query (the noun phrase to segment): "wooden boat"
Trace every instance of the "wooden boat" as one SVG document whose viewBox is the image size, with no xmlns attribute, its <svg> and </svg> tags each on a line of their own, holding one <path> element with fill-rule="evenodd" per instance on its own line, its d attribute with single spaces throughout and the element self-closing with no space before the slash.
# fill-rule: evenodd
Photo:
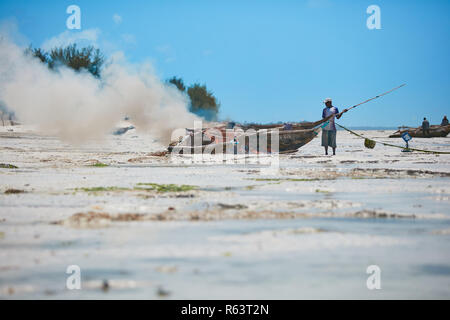
<svg viewBox="0 0 450 320">
<path fill-rule="evenodd" d="M 246 131 L 250 129 L 257 130 L 269 129 L 273 129 L 277 128 L 280 130 L 294 130 L 311 129 L 316 127 L 320 125 L 331 118 L 331 117 L 326 118 L 313 122 L 303 122 L 280 124 L 281 123 L 275 124 L 241 124 L 233 122 L 229 122 L 229 123 L 214 127 L 214 129 L 223 130 L 236 128 L 240 128 Z M 191 133 L 197 130 L 190 128 L 186 128 L 187 132 Z M 206 131 L 213 128 L 202 128 L 201 131 Z"/>
<path fill-rule="evenodd" d="M 315 122 L 309 122 L 293 124 L 290 126 L 281 126 L 272 124 L 264 125 L 247 125 L 245 126 L 233 123 L 233 129 L 227 129 L 228 125 L 222 125 L 212 128 L 186 129 L 186 135 L 178 140 L 170 143 L 167 151 L 181 154 L 205 153 L 210 154 L 226 153 L 229 154 L 245 154 L 272 153 L 272 147 L 277 148 L 272 145 L 272 135 L 275 129 L 277 129 L 278 139 L 278 153 L 290 153 L 295 152 L 301 147 L 308 143 L 318 135 L 325 123 L 335 115 L 333 115 Z"/>
<path fill-rule="evenodd" d="M 443 126 L 437 125 L 431 125 L 429 130 L 429 134 L 425 135 L 421 127 L 414 128 L 410 128 L 402 127 L 391 135 L 390 134 L 389 138 L 399 138 L 404 132 L 408 132 L 409 133 L 411 137 L 427 138 L 438 137 L 446 137 L 450 132 L 450 125 Z"/>
<path fill-rule="evenodd" d="M 276 132 L 271 130 L 260 130 L 256 132 L 243 132 L 230 140 L 225 137 L 218 139 L 216 134 L 215 139 L 209 140 L 203 131 L 202 134 L 201 146 L 199 142 L 195 147 L 193 135 L 178 143 L 173 143 L 169 146 L 168 151 L 173 153 L 184 154 L 202 153 L 211 154 L 227 153 L 228 154 L 245 154 L 272 153 L 272 141 L 272 136 Z M 308 143 L 317 136 L 321 128 L 316 129 L 282 130 L 277 132 L 278 136 L 278 153 L 288 153 L 295 152 L 301 147 Z"/>
<path fill-rule="evenodd" d="M 253 129 L 257 130 L 266 129 L 278 128 L 281 130 L 286 130 L 286 128 L 290 128 L 287 130 L 294 130 L 311 129 L 316 127 L 326 121 L 328 119 L 321 119 L 321 120 L 313 122 L 299 122 L 295 123 L 279 124 L 248 124 L 240 125 L 244 130 Z"/>
</svg>

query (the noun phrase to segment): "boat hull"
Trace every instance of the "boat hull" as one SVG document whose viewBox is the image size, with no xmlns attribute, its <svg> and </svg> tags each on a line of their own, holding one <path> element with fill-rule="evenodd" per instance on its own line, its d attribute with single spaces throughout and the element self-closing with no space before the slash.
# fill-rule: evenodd
<svg viewBox="0 0 450 320">
<path fill-rule="evenodd" d="M 232 141 L 217 143 L 213 142 L 201 145 L 194 146 L 194 139 L 191 139 L 190 143 L 182 145 L 169 146 L 169 152 L 181 154 L 189 154 L 198 153 L 217 154 L 221 153 L 232 154 L 244 154 L 275 153 L 273 152 L 285 153 L 296 152 L 301 147 L 308 143 L 317 136 L 320 131 L 320 129 L 287 130 L 275 132 L 271 130 L 261 130 L 255 133 L 245 133 L 237 137 Z"/>
<path fill-rule="evenodd" d="M 410 128 L 402 130 L 398 130 L 398 131 L 389 136 L 389 138 L 399 138 L 404 132 L 408 132 L 411 137 L 424 138 L 442 137 L 446 137 L 450 132 L 450 125 L 445 126 L 433 125 L 431 126 L 430 127 L 430 133 L 425 135 L 421 127 L 415 128 Z"/>
<path fill-rule="evenodd" d="M 291 123 L 291 130 L 297 130 L 312 129 L 318 126 L 326 121 L 330 119 L 330 117 L 327 117 L 329 118 L 319 120 L 314 122 L 305 122 Z M 272 129 L 277 128 L 281 130 L 285 130 L 284 128 L 284 124 L 248 124 L 246 125 L 241 125 L 241 127 L 245 130 L 252 129 L 256 130 L 267 129 Z"/>
</svg>

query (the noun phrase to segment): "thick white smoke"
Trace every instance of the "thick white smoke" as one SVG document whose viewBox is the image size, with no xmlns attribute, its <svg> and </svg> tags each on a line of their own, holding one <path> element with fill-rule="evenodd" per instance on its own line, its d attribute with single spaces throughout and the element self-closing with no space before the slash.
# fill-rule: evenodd
<svg viewBox="0 0 450 320">
<path fill-rule="evenodd" d="M 16 45 L 5 36 L 0 34 L 0 101 L 4 102 L 9 109 L 14 111 L 18 119 L 25 123 L 36 124 L 46 133 L 58 135 L 63 140 L 75 143 L 81 143 L 93 138 L 99 138 L 113 129 L 117 123 L 127 115 L 138 129 L 146 130 L 164 142 L 168 142 L 171 133 L 174 129 L 192 126 L 196 116 L 187 111 L 187 99 L 174 87 L 163 84 L 154 74 L 149 65 L 132 66 L 125 63 L 123 55 L 117 54 L 107 63 L 102 73 L 101 81 L 87 72 L 75 72 L 68 68 L 60 67 L 57 72 L 51 71 L 37 59 L 25 54 L 24 49 Z"/>
</svg>

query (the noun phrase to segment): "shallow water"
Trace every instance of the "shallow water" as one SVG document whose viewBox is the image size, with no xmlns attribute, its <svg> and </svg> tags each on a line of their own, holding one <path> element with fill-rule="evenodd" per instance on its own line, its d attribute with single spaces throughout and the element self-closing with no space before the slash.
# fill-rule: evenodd
<svg viewBox="0 0 450 320">
<path fill-rule="evenodd" d="M 347 298 L 368 299 L 393 298 L 450 298 L 450 177 L 442 173 L 450 173 L 450 155 L 404 154 L 397 149 L 377 145 L 374 150 L 363 149 L 362 141 L 339 130 L 337 157 L 325 157 L 318 138 L 305 146 L 295 156 L 281 156 L 279 172 L 268 173 L 259 165 L 175 165 L 166 160 L 147 155 L 162 148 L 151 139 L 134 131 L 83 147 L 73 147 L 25 128 L 14 128 L 16 137 L 7 139 L 8 132 L 0 132 L 0 163 L 16 164 L 20 169 L 0 169 L 0 298 L 73 299 L 77 298 L 210 299 L 251 299 Z M 164 214 L 171 219 L 121 222 L 108 220 L 105 225 L 75 225 L 70 219 L 74 214 L 91 212 L 114 214 L 139 213 L 149 216 Z M 178 194 L 132 191 L 133 187 L 142 182 L 185 184 L 197 185 L 198 190 Z M 77 264 L 81 268 L 82 290 L 66 289 L 66 267 Z M 412 147 L 445 150 L 449 145 L 448 138 L 414 139 Z M 381 290 L 369 290 L 366 285 L 368 265 L 378 265 L 381 270 Z M 128 187 L 131 191 L 90 193 L 73 189 L 100 186 Z M 387 139 L 388 131 L 381 133 L 377 131 L 363 134 L 399 144 L 401 139 Z M 90 167 L 96 160 L 111 165 L 103 168 Z M 27 191 L 19 194 L 3 194 L 9 188 Z M 108 280 L 109 290 L 101 290 L 103 280 Z M 389 169 L 371 173 L 368 169 Z"/>
</svg>

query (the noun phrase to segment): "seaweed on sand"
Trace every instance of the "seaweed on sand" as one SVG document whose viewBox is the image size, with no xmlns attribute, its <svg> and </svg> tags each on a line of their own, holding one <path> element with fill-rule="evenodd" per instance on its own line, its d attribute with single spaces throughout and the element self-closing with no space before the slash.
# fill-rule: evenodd
<svg viewBox="0 0 450 320">
<path fill-rule="evenodd" d="M 198 188 L 197 186 L 189 185 L 166 184 L 148 183 L 139 183 L 138 182 L 137 187 L 133 188 L 136 190 L 153 190 L 159 193 L 166 192 L 182 192 L 194 190 Z"/>
<path fill-rule="evenodd" d="M 95 187 L 91 187 L 75 188 L 74 190 L 75 192 L 80 191 L 91 193 L 108 192 L 134 191 L 156 191 L 157 193 L 176 192 L 184 192 L 194 190 L 198 188 L 197 186 L 189 185 L 164 184 L 151 183 L 137 183 L 135 187 L 131 188 L 112 186 L 105 187 L 103 186 Z"/>
<path fill-rule="evenodd" d="M 25 193 L 25 191 L 24 190 L 16 189 L 8 189 L 3 193 L 8 194 L 14 194 Z"/>
<path fill-rule="evenodd" d="M 91 165 L 91 166 L 96 167 L 108 167 L 109 165 L 104 163 L 98 162 L 96 163 Z"/>
<path fill-rule="evenodd" d="M 100 186 L 101 187 L 82 188 L 77 188 L 73 189 L 76 191 L 93 192 L 106 192 L 123 191 L 129 191 L 132 189 L 119 187 L 112 186 L 108 187 L 104 187 Z"/>
<path fill-rule="evenodd" d="M 18 167 L 14 165 L 10 164 L 0 163 L 0 168 L 15 169 L 19 168 Z"/>
</svg>

